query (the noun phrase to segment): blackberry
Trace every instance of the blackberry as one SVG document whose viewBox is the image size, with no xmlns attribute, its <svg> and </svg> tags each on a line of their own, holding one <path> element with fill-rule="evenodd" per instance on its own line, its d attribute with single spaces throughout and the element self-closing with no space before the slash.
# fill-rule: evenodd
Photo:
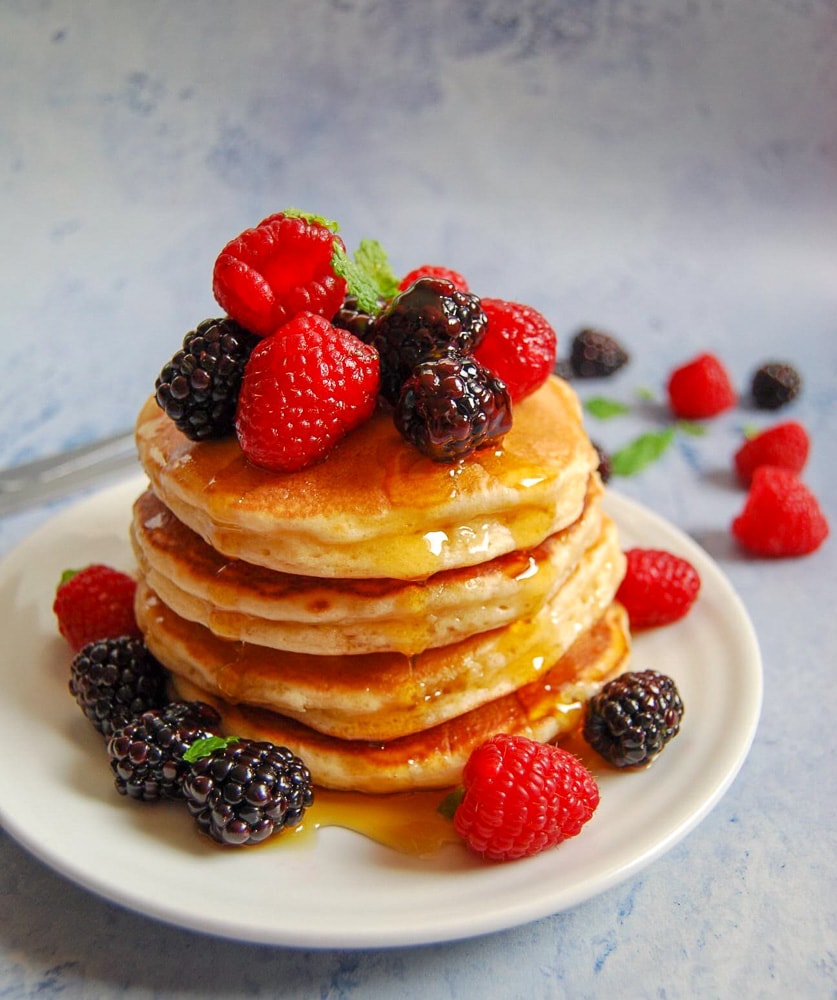
<svg viewBox="0 0 837 1000">
<path fill-rule="evenodd" d="M 438 359 L 420 363 L 404 385 L 395 409 L 394 420 L 399 433 L 425 455 L 436 461 L 452 461 L 493 442 L 510 430 L 512 419 L 510 395 L 504 382 L 472 358 L 464 358 L 451 354 Z"/>
<path fill-rule="evenodd" d="M 591 442 L 597 453 L 598 457 L 598 463 L 597 470 L 603 483 L 609 482 L 612 474 L 612 464 L 610 455 L 601 445 L 596 442 Z"/>
<path fill-rule="evenodd" d="M 570 362 L 573 373 L 579 377 L 585 378 L 610 376 L 628 362 L 629 355 L 618 341 L 608 334 L 591 328 L 584 328 L 574 337 L 571 347 Z"/>
<path fill-rule="evenodd" d="M 757 407 L 762 409 L 775 410 L 787 404 L 797 397 L 801 389 L 801 377 L 795 368 L 789 364 L 780 362 L 772 362 L 761 366 L 754 374 L 752 380 L 751 391 L 754 402 Z"/>
<path fill-rule="evenodd" d="M 453 282 L 443 278 L 425 277 L 417 280 L 393 299 L 389 305 L 371 324 L 366 340 L 379 352 L 381 363 L 381 394 L 392 404 L 396 403 L 403 385 L 419 362 L 439 357 L 452 350 L 461 355 L 470 355 L 484 338 L 488 320 L 477 296 L 457 289 Z"/>
<path fill-rule="evenodd" d="M 588 703 L 582 734 L 589 745 L 613 765 L 621 768 L 638 766 L 649 762 L 661 752 L 667 743 L 677 735 L 684 712 L 683 704 L 675 684 L 671 678 L 652 670 L 628 672 L 607 683 Z"/>
<path fill-rule="evenodd" d="M 199 828 L 220 843 L 232 846 L 258 843 L 284 828 L 298 825 L 305 811 L 314 800 L 310 771 L 289 749 L 266 742 L 243 739 L 218 749 L 192 763 L 183 783 L 183 792 L 190 812 L 195 818 Z"/>
<path fill-rule="evenodd" d="M 368 342 L 369 329 L 374 317 L 373 314 L 359 309 L 357 296 L 349 294 L 345 298 L 341 307 L 331 320 L 333 325 L 348 331 L 363 341 Z M 379 298 L 378 303 L 379 311 L 385 308 L 387 303 L 385 299 Z"/>
<path fill-rule="evenodd" d="M 236 408 L 243 371 L 251 352 L 260 339 L 229 318 L 204 320 L 185 336 L 181 348 L 163 368 L 155 383 L 157 403 L 187 437 L 197 441 L 227 436 L 233 432 Z"/>
<path fill-rule="evenodd" d="M 129 635 L 92 642 L 82 648 L 72 661 L 69 689 L 87 717 L 98 731 L 107 737 L 148 709 L 161 708 L 165 701 L 165 670 L 148 650 L 141 639 Z"/>
<path fill-rule="evenodd" d="M 220 716 L 212 707 L 202 702 L 173 702 L 160 709 L 149 710 L 113 733 L 108 741 L 107 750 L 117 789 L 120 793 L 134 799 L 152 801 L 164 798 L 182 798 L 182 780 L 190 765 L 182 757 L 195 740 L 209 737 L 220 725 Z"/>
</svg>

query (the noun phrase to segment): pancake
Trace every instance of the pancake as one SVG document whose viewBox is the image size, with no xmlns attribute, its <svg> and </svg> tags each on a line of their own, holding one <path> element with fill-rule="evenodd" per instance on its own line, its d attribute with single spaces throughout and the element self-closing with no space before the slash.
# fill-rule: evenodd
<svg viewBox="0 0 837 1000">
<path fill-rule="evenodd" d="M 462 769 L 472 750 L 496 733 L 520 734 L 548 743 L 578 726 L 585 703 L 608 678 L 626 669 L 630 642 L 625 611 L 615 602 L 607 608 L 603 616 L 580 636 L 551 669 L 526 686 L 425 731 L 388 742 L 338 740 L 318 732 L 301 723 L 266 710 L 230 704 L 181 677 L 171 677 L 174 697 L 203 700 L 217 706 L 226 734 L 270 741 L 287 747 L 305 760 L 317 785 L 336 789 L 380 793 L 453 786 L 461 782 Z"/>
<path fill-rule="evenodd" d="M 220 638 L 200 624 L 183 619 L 164 604 L 143 579 L 139 582 L 136 605 L 138 622 L 152 653 L 168 670 L 233 703 L 257 705 L 301 721 L 313 729 L 342 739 L 389 740 L 428 728 L 499 697 L 531 681 L 554 663 L 602 614 L 613 599 L 625 567 L 614 524 L 604 516 L 601 535 L 585 553 L 566 582 L 536 614 L 466 639 L 409 656 L 394 652 L 341 656 L 322 656 L 282 650 Z"/>
<path fill-rule="evenodd" d="M 285 475 L 258 468 L 246 459 L 234 438 L 196 443 L 187 439 L 150 397 L 140 412 L 136 428 L 137 453 L 157 496 L 177 517 L 223 555 L 285 573 L 334 578 L 425 579 L 444 570 L 479 564 L 510 552 L 531 549 L 579 519 L 598 457 L 583 428 L 580 404 L 570 385 L 552 376 L 545 384 L 515 407 L 513 426 L 499 447 L 482 449 L 453 464 L 435 463 L 404 443 L 395 428 L 390 414 L 381 410 L 337 445 L 325 462 Z"/>
<path fill-rule="evenodd" d="M 596 474 L 591 479 L 583 512 L 577 521 L 530 550 L 503 555 L 477 566 L 444 571 L 424 581 L 326 579 L 282 573 L 223 556 L 177 519 L 150 490 L 135 502 L 131 534 L 137 561 L 145 580 L 164 603 L 182 617 L 202 624 L 219 636 L 282 649 L 323 655 L 356 654 L 394 649 L 408 655 L 465 638 L 531 615 L 555 594 L 602 530 L 602 487 Z"/>
</svg>

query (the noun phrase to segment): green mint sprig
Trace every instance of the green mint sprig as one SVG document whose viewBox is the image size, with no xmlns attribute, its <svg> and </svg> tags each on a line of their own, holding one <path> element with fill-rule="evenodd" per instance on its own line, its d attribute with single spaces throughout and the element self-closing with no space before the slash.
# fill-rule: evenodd
<svg viewBox="0 0 837 1000">
<path fill-rule="evenodd" d="M 228 737 L 210 736 L 196 740 L 183 754 L 183 759 L 188 763 L 194 762 L 208 756 L 217 749 L 222 749 L 231 744 L 239 741 L 240 737 L 234 736 Z"/>
<path fill-rule="evenodd" d="M 360 310 L 375 315 L 380 309 L 379 300 L 391 298 L 398 291 L 398 280 L 390 266 L 385 252 L 377 240 L 363 239 L 352 259 L 341 245 L 336 242 L 331 264 L 335 274 L 345 279 L 350 293 L 356 296 Z"/>
</svg>

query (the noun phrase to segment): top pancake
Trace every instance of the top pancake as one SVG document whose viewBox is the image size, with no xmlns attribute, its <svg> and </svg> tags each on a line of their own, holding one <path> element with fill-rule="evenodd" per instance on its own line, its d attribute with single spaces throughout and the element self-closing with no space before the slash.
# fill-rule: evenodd
<svg viewBox="0 0 837 1000">
<path fill-rule="evenodd" d="M 259 468 L 246 459 L 234 438 L 199 443 L 188 440 L 150 397 L 139 414 L 135 433 L 140 460 L 158 497 L 181 520 L 222 554 L 283 572 L 317 577 L 422 579 L 440 571 L 477 564 L 515 550 L 535 547 L 551 534 L 573 523 L 581 515 L 590 478 L 599 459 L 585 432 L 576 395 L 566 382 L 553 377 L 515 408 L 513 426 L 498 448 L 479 450 L 453 464 L 432 462 L 400 438 L 389 413 L 380 412 L 345 438 L 323 462 L 295 473 L 278 473 Z"/>
</svg>

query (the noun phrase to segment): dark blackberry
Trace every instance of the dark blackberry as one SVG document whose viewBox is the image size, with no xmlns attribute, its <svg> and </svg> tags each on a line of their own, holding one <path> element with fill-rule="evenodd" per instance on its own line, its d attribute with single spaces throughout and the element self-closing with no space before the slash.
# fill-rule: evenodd
<svg viewBox="0 0 837 1000">
<path fill-rule="evenodd" d="M 584 737 L 590 746 L 616 767 L 633 767 L 647 763 L 659 754 L 668 742 L 677 735 L 684 712 L 683 704 L 675 684 L 671 678 L 652 670 L 628 672 L 607 683 L 588 703 L 583 730 Z"/>
<path fill-rule="evenodd" d="M 264 742 L 243 739 L 218 749 L 192 763 L 183 783 L 183 792 L 190 812 L 195 818 L 199 828 L 220 843 L 232 846 L 258 843 L 284 828 L 298 825 L 305 811 L 313 801 L 313 791 L 310 772 L 303 762 L 288 749 Z"/>
<path fill-rule="evenodd" d="M 487 318 L 476 295 L 458 290 L 452 282 L 444 278 L 421 277 L 393 299 L 389 305 L 371 324 L 366 340 L 379 352 L 381 360 L 381 395 L 395 405 L 403 385 L 419 362 L 438 357 L 452 350 L 461 355 L 470 355 L 483 339 L 487 325 Z"/>
<path fill-rule="evenodd" d="M 360 339 L 368 342 L 369 329 L 374 314 L 359 309 L 357 295 L 346 295 L 343 304 L 331 321 L 334 326 L 347 330 Z M 385 309 L 387 303 L 385 299 L 378 299 L 379 310 Z"/>
<path fill-rule="evenodd" d="M 629 360 L 629 355 L 618 341 L 608 334 L 591 328 L 584 328 L 574 338 L 571 346 L 570 363 L 574 374 L 580 378 L 603 377 L 612 375 Z"/>
<path fill-rule="evenodd" d="M 597 453 L 598 457 L 598 465 L 597 470 L 603 483 L 609 482 L 612 474 L 612 467 L 611 458 L 609 454 L 601 445 L 596 442 L 591 442 Z"/>
<path fill-rule="evenodd" d="M 149 710 L 113 733 L 108 741 L 107 750 L 117 789 L 120 793 L 134 799 L 152 801 L 164 798 L 182 798 L 182 780 L 190 765 L 183 759 L 184 752 L 198 739 L 207 738 L 218 730 L 221 720 L 214 708 L 202 702 L 173 702 L 160 709 Z"/>
<path fill-rule="evenodd" d="M 512 421 L 511 401 L 507 387 L 503 381 L 472 358 L 464 358 L 451 354 L 438 359 L 420 363 L 404 385 L 395 409 L 394 420 L 399 433 L 424 454 L 436 461 L 452 461 L 496 441 L 510 429 Z"/>
<path fill-rule="evenodd" d="M 94 641 L 82 648 L 72 661 L 69 689 L 88 718 L 99 732 L 108 736 L 147 710 L 159 708 L 166 702 L 165 693 L 166 675 L 164 669 L 150 653 L 141 639 L 129 636 Z"/>
<path fill-rule="evenodd" d="M 756 406 L 762 409 L 775 410 L 787 404 L 797 397 L 801 389 L 801 377 L 795 368 L 789 364 L 780 362 L 771 362 L 760 367 L 753 375 L 751 389 L 753 400 Z"/>
<path fill-rule="evenodd" d="M 204 320 L 185 336 L 181 348 L 163 368 L 155 383 L 157 403 L 187 437 L 197 441 L 227 436 L 233 432 L 236 408 L 243 371 L 258 338 L 230 318 Z"/>
</svg>

